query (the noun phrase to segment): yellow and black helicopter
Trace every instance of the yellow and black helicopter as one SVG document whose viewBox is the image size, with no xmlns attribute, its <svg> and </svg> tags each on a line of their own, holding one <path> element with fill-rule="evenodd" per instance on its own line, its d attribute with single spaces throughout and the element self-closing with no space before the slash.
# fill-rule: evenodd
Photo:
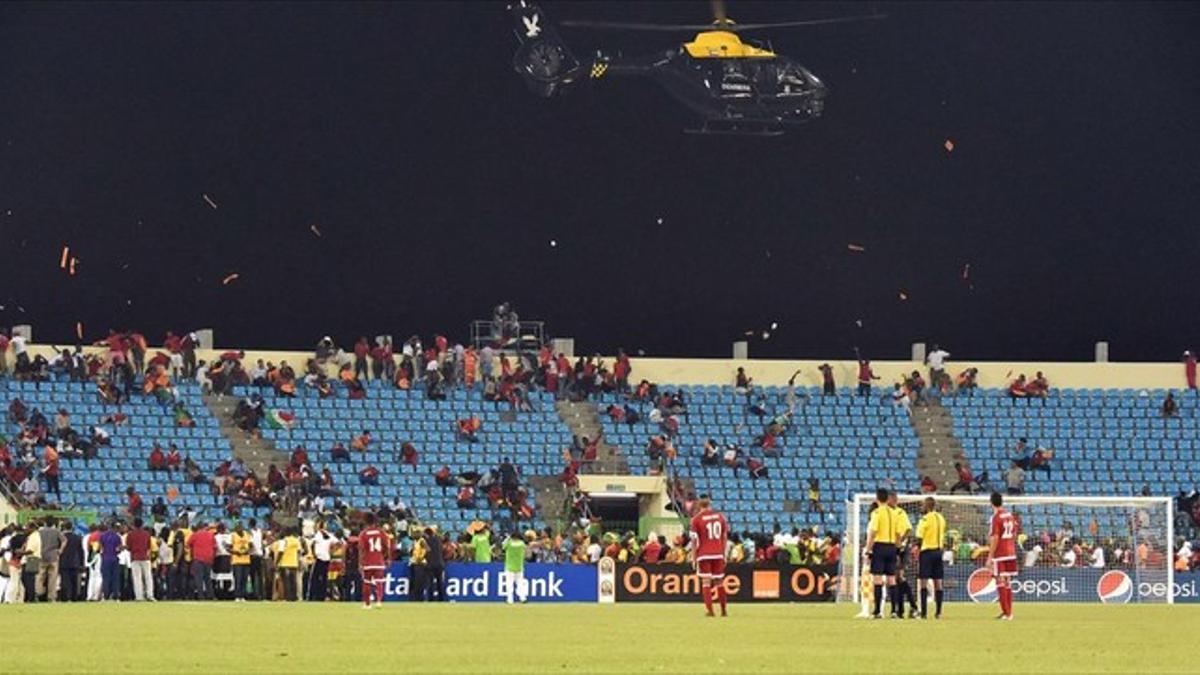
<svg viewBox="0 0 1200 675">
<path fill-rule="evenodd" d="M 714 22 L 708 25 L 565 21 L 561 25 L 597 29 L 640 30 L 672 32 L 697 31 L 695 37 L 677 48 L 640 57 L 625 57 L 598 52 L 593 62 L 586 66 L 574 56 L 542 9 L 531 0 L 518 0 L 508 6 L 519 45 L 512 64 L 533 92 L 546 98 L 561 93 L 578 80 L 623 75 L 649 76 L 701 117 L 701 125 L 688 133 L 780 136 L 787 126 L 808 122 L 822 115 L 827 89 L 822 81 L 799 63 L 775 53 L 768 45 L 749 43 L 739 38 L 739 32 L 840 23 L 885 18 L 875 15 L 754 24 L 736 24 L 726 15 L 723 0 L 712 0 Z"/>
</svg>

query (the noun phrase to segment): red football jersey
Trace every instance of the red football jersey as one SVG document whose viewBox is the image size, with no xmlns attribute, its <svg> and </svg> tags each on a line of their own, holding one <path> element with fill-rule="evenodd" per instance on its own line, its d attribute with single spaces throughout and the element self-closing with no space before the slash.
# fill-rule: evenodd
<svg viewBox="0 0 1200 675">
<path fill-rule="evenodd" d="M 706 509 L 694 516 L 691 522 L 691 536 L 695 543 L 695 561 L 718 559 L 724 560 L 728 530 L 728 522 L 722 514 L 710 509 Z"/>
<path fill-rule="evenodd" d="M 1014 515 L 1003 509 L 994 512 L 992 517 L 990 535 L 997 537 L 998 542 L 996 548 L 992 553 L 992 559 L 997 561 L 1010 560 L 1016 560 L 1016 540 L 1020 530 L 1020 526 Z"/>
<path fill-rule="evenodd" d="M 360 569 L 364 570 L 385 568 L 389 562 L 392 546 L 390 536 L 384 531 L 376 527 L 363 530 L 359 535 L 358 545 L 359 551 Z"/>
</svg>

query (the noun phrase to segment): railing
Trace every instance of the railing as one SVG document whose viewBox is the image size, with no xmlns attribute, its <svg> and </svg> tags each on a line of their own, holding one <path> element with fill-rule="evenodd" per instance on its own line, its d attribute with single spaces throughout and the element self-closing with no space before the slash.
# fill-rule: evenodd
<svg viewBox="0 0 1200 675">
<path fill-rule="evenodd" d="M 538 321 L 522 321 L 514 323 L 497 322 L 493 320 L 476 320 L 471 322 L 470 333 L 472 345 L 478 350 L 487 345 L 503 350 L 520 351 L 539 349 L 546 341 L 544 322 Z"/>
</svg>

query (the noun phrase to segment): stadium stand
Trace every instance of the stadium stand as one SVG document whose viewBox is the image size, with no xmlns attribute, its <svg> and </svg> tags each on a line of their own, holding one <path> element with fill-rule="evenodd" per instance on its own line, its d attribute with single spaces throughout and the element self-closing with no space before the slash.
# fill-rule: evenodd
<svg viewBox="0 0 1200 675">
<path fill-rule="evenodd" d="M 111 446 L 101 448 L 94 459 L 61 458 L 61 504 L 96 510 L 103 514 L 118 512 L 126 506 L 125 488 L 132 486 L 144 499 L 147 514 L 154 497 L 165 496 L 169 488 L 176 488 L 180 495 L 171 502 L 173 511 L 184 505 L 202 512 L 209 510 L 215 515 L 221 514 L 221 505 L 215 502 L 208 486 L 188 483 L 179 472 L 171 474 L 148 471 L 147 459 L 153 443 L 159 442 L 165 450 L 170 442 L 178 445 L 181 455 L 192 458 L 208 476 L 232 454 L 229 442 L 219 433 L 219 424 L 203 403 L 199 387 L 192 382 L 176 385 L 177 400 L 184 405 L 195 421 L 195 427 L 181 428 L 175 424 L 171 407 L 162 406 L 152 397 L 135 396 L 132 401 L 120 406 L 100 404 L 94 384 L 62 381 L 28 382 L 5 380 L 0 385 L 6 402 L 19 397 L 31 411 L 39 409 L 52 425 L 58 410 L 67 410 L 75 429 L 81 433 L 93 426 L 103 427 L 111 436 Z M 128 419 L 121 425 L 103 423 L 102 419 L 120 412 Z M 12 437 L 18 432 L 18 425 L 6 421 L 7 436 Z M 266 512 L 249 507 L 243 513 L 262 515 Z"/>
<path fill-rule="evenodd" d="M 772 416 L 787 410 L 785 386 L 757 388 L 752 398 L 738 393 L 733 386 L 659 386 L 660 391 L 682 390 L 688 405 L 675 444 L 679 453 L 675 469 L 683 477 L 692 477 L 698 493 L 710 493 L 728 514 L 735 527 L 769 531 L 777 522 L 788 529 L 793 523 L 841 531 L 845 514 L 843 503 L 846 493 L 874 489 L 882 477 L 892 476 L 899 487 L 912 483 L 918 442 L 905 413 L 876 396 L 862 398 L 843 388 L 837 396 L 822 396 L 816 387 L 799 392 L 796 413 L 776 448 L 778 456 L 765 459 L 769 472 L 768 478 L 752 480 L 744 468 L 735 475 L 726 466 L 706 467 L 700 463 L 703 445 L 709 437 L 722 446 L 733 444 L 752 451 L 748 455 L 763 460 L 763 454 L 751 444 Z M 651 466 L 645 448 L 650 437 L 658 432 L 657 425 L 650 422 L 647 406 L 642 406 L 641 419 L 635 426 L 616 422 L 603 415 L 605 433 L 609 440 L 625 449 L 634 473 L 645 473 Z M 808 502 L 809 479 L 819 480 L 823 513 L 810 510 Z M 765 395 L 767 414 L 761 417 L 749 411 L 749 404 L 760 394 Z M 601 407 L 624 402 L 615 393 L 600 396 Z"/>
<path fill-rule="evenodd" d="M 295 398 L 280 397 L 270 388 L 236 387 L 235 395 L 261 394 L 268 408 L 287 410 L 296 416 L 292 429 L 263 428 L 263 437 L 287 453 L 297 446 L 305 447 L 314 466 L 331 468 L 344 501 L 355 506 L 375 505 L 399 496 L 422 520 L 437 523 L 451 531 L 460 531 L 477 518 L 491 520 L 485 495 L 479 495 L 475 510 L 460 510 L 455 503 L 455 490 L 435 486 L 433 473 L 444 464 L 455 474 L 473 470 L 485 475 L 508 456 L 526 477 L 556 473 L 561 467 L 561 450 L 571 444 L 571 437 L 556 414 L 552 397 L 540 391 L 529 394 L 534 411 L 511 413 L 506 405 L 483 401 L 478 388 L 472 391 L 459 388 L 448 391 L 446 401 L 430 401 L 420 391 L 402 390 L 373 379 L 367 387 L 367 399 L 347 400 L 345 390 L 337 390 L 335 398 L 320 399 L 312 388 L 300 388 Z M 332 462 L 329 449 L 338 441 L 350 448 L 352 438 L 365 430 L 371 430 L 373 441 L 365 452 L 351 451 L 351 462 Z M 459 439 L 455 422 L 471 416 L 477 416 L 483 423 L 477 443 Z M 370 464 L 381 470 L 378 486 L 359 485 L 357 473 Z M 419 450 L 417 470 L 400 461 L 400 447 L 409 441 Z M 529 503 L 534 504 L 534 491 L 529 491 Z"/>
</svg>

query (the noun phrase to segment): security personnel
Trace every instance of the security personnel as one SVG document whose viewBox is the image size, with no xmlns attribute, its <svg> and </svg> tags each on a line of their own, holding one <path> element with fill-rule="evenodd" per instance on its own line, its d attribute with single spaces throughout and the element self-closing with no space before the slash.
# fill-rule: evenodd
<svg viewBox="0 0 1200 675">
<path fill-rule="evenodd" d="M 904 568 L 911 556 L 906 555 L 908 547 L 908 539 L 912 532 L 912 525 L 907 513 L 898 504 L 898 494 L 894 491 L 889 491 L 887 505 L 892 510 L 896 524 L 897 565 L 898 572 L 904 572 Z M 892 591 L 892 618 L 904 618 L 905 593 L 914 610 L 916 606 L 912 598 L 912 593 L 906 581 L 902 583 L 898 573 L 890 578 L 888 584 Z"/>
<path fill-rule="evenodd" d="M 943 585 L 944 574 L 943 561 L 943 552 L 947 530 L 945 517 L 936 510 L 936 503 L 934 497 L 927 497 L 923 504 L 923 515 L 917 527 L 916 536 L 920 542 L 919 573 L 921 619 L 927 618 L 927 604 L 929 592 L 929 586 L 933 585 L 936 607 L 935 619 L 940 618 L 944 596 Z"/>
<path fill-rule="evenodd" d="M 885 584 L 887 585 L 889 600 L 894 606 L 895 586 L 895 575 L 897 559 L 898 523 L 895 511 L 888 505 L 889 491 L 881 488 L 876 493 L 877 508 L 872 512 L 868 524 L 868 531 L 864 554 L 869 560 L 869 569 L 874 581 L 874 599 L 872 619 L 881 619 L 881 606 Z"/>
</svg>

